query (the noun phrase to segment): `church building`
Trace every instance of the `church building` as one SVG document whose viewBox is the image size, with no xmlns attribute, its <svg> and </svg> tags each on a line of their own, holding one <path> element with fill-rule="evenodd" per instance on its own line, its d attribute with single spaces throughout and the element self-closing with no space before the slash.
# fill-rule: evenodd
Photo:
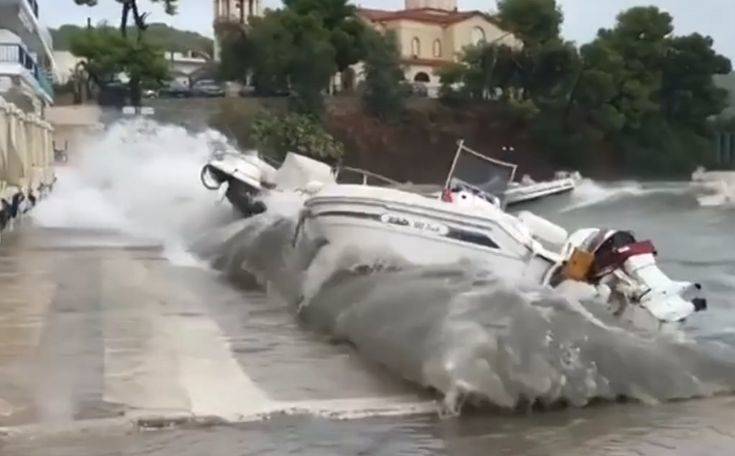
<svg viewBox="0 0 735 456">
<path fill-rule="evenodd" d="M 434 72 L 445 64 L 458 60 L 464 47 L 481 43 L 500 43 L 519 48 L 521 43 L 512 33 L 502 30 L 494 17 L 482 11 L 458 11 L 456 0 L 405 0 L 405 9 L 394 11 L 359 8 L 358 15 L 382 33 L 392 31 L 396 36 L 405 70 L 406 80 L 425 84 L 431 95 L 435 95 L 439 85 L 439 78 Z"/>
</svg>

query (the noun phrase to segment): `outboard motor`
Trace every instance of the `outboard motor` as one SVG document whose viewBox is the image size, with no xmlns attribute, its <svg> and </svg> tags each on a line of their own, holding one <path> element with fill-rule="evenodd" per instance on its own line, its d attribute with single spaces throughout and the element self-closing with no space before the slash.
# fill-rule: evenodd
<svg viewBox="0 0 735 456">
<path fill-rule="evenodd" d="M 254 162 L 254 158 L 239 154 L 226 154 L 213 159 L 202 168 L 200 178 L 204 187 L 210 190 L 220 190 L 235 208 L 245 217 L 259 214 L 265 211 L 266 207 L 261 201 L 257 201 L 255 197 L 260 194 L 263 188 L 268 188 L 267 178 L 264 174 L 263 164 Z"/>
<path fill-rule="evenodd" d="M 638 242 L 631 233 L 625 231 L 593 229 L 580 231 L 572 235 L 565 249 L 567 256 L 566 266 L 563 270 L 563 277 L 587 282 L 593 285 L 610 287 L 611 299 L 621 298 L 619 313 L 625 312 L 625 306 L 632 305 L 641 307 L 662 323 L 680 322 L 692 314 L 707 309 L 707 301 L 700 296 L 701 285 L 688 282 L 673 281 L 659 269 L 655 259 L 657 252 L 651 241 Z"/>
</svg>

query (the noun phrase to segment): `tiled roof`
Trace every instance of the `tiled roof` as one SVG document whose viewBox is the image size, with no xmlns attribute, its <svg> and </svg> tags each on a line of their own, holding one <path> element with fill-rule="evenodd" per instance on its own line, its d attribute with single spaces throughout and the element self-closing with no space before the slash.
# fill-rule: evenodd
<svg viewBox="0 0 735 456">
<path fill-rule="evenodd" d="M 469 11 L 450 11 L 430 8 L 412 9 L 393 11 L 374 9 L 359 8 L 357 13 L 361 16 L 373 22 L 383 22 L 399 20 L 411 20 L 419 22 L 432 23 L 443 25 L 448 25 L 462 21 L 474 16 L 479 15 L 492 22 L 496 22 L 495 18 L 487 14 L 477 10 Z"/>
</svg>

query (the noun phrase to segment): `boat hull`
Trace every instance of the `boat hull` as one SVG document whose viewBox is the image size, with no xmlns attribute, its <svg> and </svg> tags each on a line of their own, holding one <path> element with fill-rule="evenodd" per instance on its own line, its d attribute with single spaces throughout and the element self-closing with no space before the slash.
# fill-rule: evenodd
<svg viewBox="0 0 735 456">
<path fill-rule="evenodd" d="M 572 192 L 576 187 L 576 181 L 571 178 L 565 178 L 552 181 L 537 183 L 508 189 L 505 193 L 506 204 L 510 205 L 537 200 L 549 196 L 562 194 Z"/>
<path fill-rule="evenodd" d="M 408 195 L 407 201 L 401 202 L 404 192 L 382 188 L 379 195 L 321 196 L 310 199 L 306 202 L 298 235 L 302 241 L 319 244 L 327 243 L 338 248 L 353 249 L 358 248 L 400 258 L 413 264 L 422 265 L 454 264 L 467 261 L 490 270 L 497 275 L 515 279 L 522 278 L 540 283 L 553 263 L 551 259 L 536 255 L 524 243 L 530 239 L 517 239 L 497 221 L 490 218 L 474 217 L 441 208 L 444 203 L 415 195 Z"/>
</svg>

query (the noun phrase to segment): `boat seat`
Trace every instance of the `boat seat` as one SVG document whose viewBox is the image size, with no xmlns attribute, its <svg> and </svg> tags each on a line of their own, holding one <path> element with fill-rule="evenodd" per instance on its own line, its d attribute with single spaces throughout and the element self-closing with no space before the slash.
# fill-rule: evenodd
<svg viewBox="0 0 735 456">
<path fill-rule="evenodd" d="M 551 222 L 528 211 L 522 211 L 517 214 L 517 218 L 529 229 L 533 237 L 539 241 L 552 246 L 561 248 L 567 240 L 569 236 L 568 232 L 562 227 Z"/>
</svg>

